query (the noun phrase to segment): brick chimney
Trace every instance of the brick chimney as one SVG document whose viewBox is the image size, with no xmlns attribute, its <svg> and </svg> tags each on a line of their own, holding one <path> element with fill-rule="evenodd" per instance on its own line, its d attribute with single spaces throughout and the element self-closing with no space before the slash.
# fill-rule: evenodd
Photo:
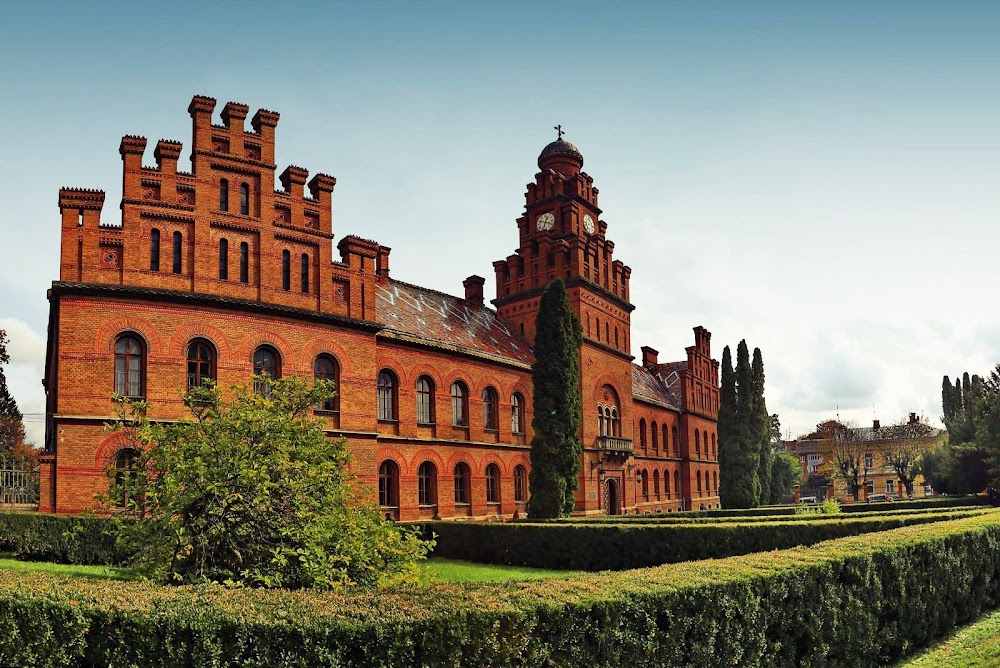
<svg viewBox="0 0 1000 668">
<path fill-rule="evenodd" d="M 484 278 L 476 275 L 472 275 L 463 281 L 463 285 L 465 289 L 465 301 L 471 306 L 479 308 L 484 306 L 484 294 L 483 290 L 485 282 Z"/>
<path fill-rule="evenodd" d="M 658 351 L 648 346 L 641 346 L 642 358 L 642 367 L 649 368 L 658 364 Z"/>
<path fill-rule="evenodd" d="M 912 411 L 909 415 L 909 424 L 913 425 L 918 423 L 918 418 L 916 413 Z"/>
<path fill-rule="evenodd" d="M 880 428 L 880 422 L 878 419 L 874 419 L 876 420 L 873 420 L 873 430 L 878 431 Z"/>
</svg>

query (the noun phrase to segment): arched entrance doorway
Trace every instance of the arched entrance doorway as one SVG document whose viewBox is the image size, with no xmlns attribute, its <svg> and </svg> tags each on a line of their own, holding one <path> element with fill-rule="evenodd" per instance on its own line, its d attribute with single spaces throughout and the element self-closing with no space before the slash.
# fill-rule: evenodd
<svg viewBox="0 0 1000 668">
<path fill-rule="evenodd" d="M 604 510 L 607 515 L 616 515 L 620 514 L 620 504 L 617 480 L 608 477 L 605 482 L 603 499 L 604 501 Z"/>
</svg>

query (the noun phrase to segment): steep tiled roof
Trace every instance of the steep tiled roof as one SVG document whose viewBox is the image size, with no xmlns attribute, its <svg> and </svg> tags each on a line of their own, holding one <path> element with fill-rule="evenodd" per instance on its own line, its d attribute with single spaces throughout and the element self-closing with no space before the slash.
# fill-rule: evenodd
<svg viewBox="0 0 1000 668">
<path fill-rule="evenodd" d="M 386 327 L 379 336 L 415 339 L 420 342 L 527 366 L 534 362 L 534 357 L 527 343 L 503 322 L 491 308 L 470 306 L 464 299 L 395 280 L 389 280 L 376 286 L 377 320 Z"/>
<path fill-rule="evenodd" d="M 638 365 L 632 365 L 633 397 L 639 400 L 679 411 L 679 397 L 675 397 L 668 389 L 660 375 L 655 375 L 649 370 Z"/>
</svg>

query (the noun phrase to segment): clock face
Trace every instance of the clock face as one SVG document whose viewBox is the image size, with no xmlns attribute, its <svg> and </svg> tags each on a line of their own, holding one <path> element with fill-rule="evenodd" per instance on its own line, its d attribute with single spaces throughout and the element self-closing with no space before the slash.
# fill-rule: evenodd
<svg viewBox="0 0 1000 668">
<path fill-rule="evenodd" d="M 538 216 L 536 221 L 537 229 L 540 231 L 546 231 L 551 230 L 554 226 L 555 220 L 554 215 L 549 211 Z"/>
<path fill-rule="evenodd" d="M 593 234 L 595 230 L 595 221 L 589 214 L 585 214 L 583 218 L 583 226 L 585 230 L 588 234 Z"/>
</svg>

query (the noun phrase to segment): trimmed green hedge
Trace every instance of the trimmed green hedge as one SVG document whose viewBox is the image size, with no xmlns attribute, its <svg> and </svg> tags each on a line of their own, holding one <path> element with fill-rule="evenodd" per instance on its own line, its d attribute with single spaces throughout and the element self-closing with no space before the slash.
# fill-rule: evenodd
<svg viewBox="0 0 1000 668">
<path fill-rule="evenodd" d="M 893 510 L 827 514 L 817 513 L 806 513 L 791 515 L 706 517 L 693 517 L 676 514 L 660 514 L 633 516 L 614 516 L 600 515 L 581 517 L 564 518 L 553 520 L 517 520 L 517 523 L 601 524 L 646 524 L 661 525 L 684 524 L 748 523 L 793 521 L 791 522 L 880 517 L 901 517 L 949 511 L 938 507 Z M 956 507 L 955 512 L 978 509 L 966 507 Z"/>
<path fill-rule="evenodd" d="M 842 512 L 867 512 L 872 511 L 938 507 L 942 508 L 989 505 L 988 497 L 984 495 L 972 495 L 968 496 L 944 496 L 889 502 L 866 503 L 862 502 L 841 504 Z M 687 511 L 673 514 L 682 517 L 721 517 L 794 515 L 797 508 L 802 508 L 803 504 L 791 505 L 767 506 L 744 509 L 722 509 Z M 634 517 L 647 517 L 647 515 L 637 515 Z"/>
<path fill-rule="evenodd" d="M 124 553 L 116 546 L 116 534 L 113 520 L 107 518 L 26 513 L 0 513 L 0 552 L 12 554 L 15 558 L 31 561 L 49 561 L 72 564 L 122 564 L 131 556 Z"/>
<path fill-rule="evenodd" d="M 983 511 L 960 510 L 900 517 L 883 517 L 771 522 L 656 525 L 645 524 L 563 523 L 527 524 L 432 522 L 423 524 L 425 535 L 433 533 L 437 543 L 432 556 L 479 562 L 543 568 L 593 571 L 641 568 L 670 563 L 716 558 L 809 545 L 836 538 L 892 529 L 915 524 L 944 521 Z"/>
<path fill-rule="evenodd" d="M 337 667 L 414 666 L 628 666 L 779 668 L 807 666 L 830 668 L 876 668 L 890 663 L 1000 603 L 1000 512 L 965 519 L 847 538 L 810 547 L 632 571 L 500 584 L 456 585 L 323 594 L 228 589 L 206 586 L 172 587 L 0 571 L 0 666 L 156 666 Z"/>
</svg>

